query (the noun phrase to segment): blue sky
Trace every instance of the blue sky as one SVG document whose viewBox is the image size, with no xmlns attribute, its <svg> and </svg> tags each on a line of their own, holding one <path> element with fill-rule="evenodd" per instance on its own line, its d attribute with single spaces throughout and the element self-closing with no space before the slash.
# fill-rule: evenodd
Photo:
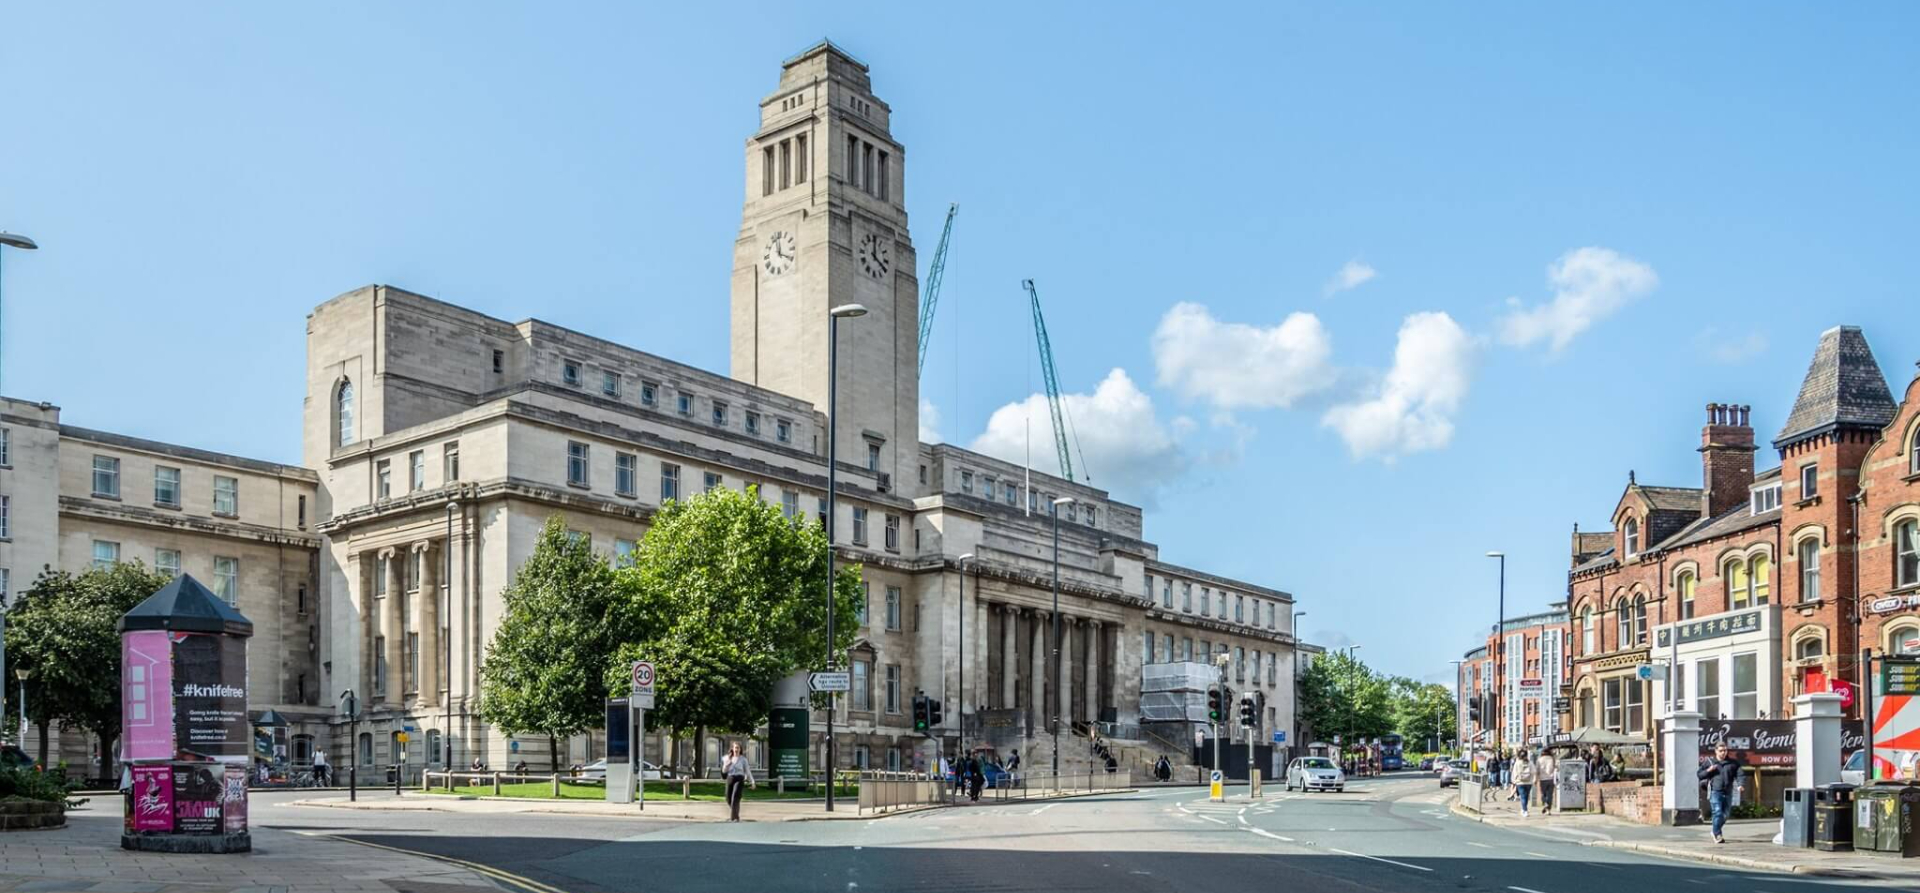
<svg viewBox="0 0 1920 893">
<path fill-rule="evenodd" d="M 34 235 L 43 251 L 5 256 L 4 392 L 61 404 L 70 423 L 297 462 L 305 311 L 330 296 L 371 281 L 391 283 L 513 319 L 536 316 L 714 370 L 727 368 L 727 277 L 742 193 L 742 144 L 783 59 L 826 34 L 868 62 L 907 150 L 908 206 L 925 264 L 948 201 L 962 205 L 923 389 L 945 440 L 995 449 L 1038 381 L 1020 278 L 1036 278 L 1095 484 L 1152 507 L 1147 531 L 1167 559 L 1294 591 L 1308 632 L 1396 673 L 1439 677 L 1495 618 L 1493 548 L 1508 551 L 1510 610 L 1536 609 L 1561 594 L 1571 525 L 1602 527 L 1630 468 L 1644 481 L 1696 486 L 1703 404 L 1750 402 L 1763 439 L 1778 430 L 1821 329 L 1862 324 L 1896 391 L 1920 354 L 1911 319 L 1919 58 L 1909 42 L 1920 10 L 1897 4 L 1320 5 L 748 4 L 655 10 L 634 4 L 338 4 L 13 4 L 0 45 L 0 227 Z"/>
</svg>

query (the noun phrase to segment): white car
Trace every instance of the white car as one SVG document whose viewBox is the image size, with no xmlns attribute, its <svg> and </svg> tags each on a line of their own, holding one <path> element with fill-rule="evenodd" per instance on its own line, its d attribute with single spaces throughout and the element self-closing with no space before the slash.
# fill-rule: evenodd
<svg viewBox="0 0 1920 893">
<path fill-rule="evenodd" d="M 577 777 L 586 780 L 605 780 L 607 772 L 607 760 L 603 758 L 587 765 L 580 770 Z M 643 780 L 661 780 L 663 776 L 658 766 L 650 762 L 643 762 L 644 766 L 643 773 Z"/>
<path fill-rule="evenodd" d="M 1302 791 L 1323 790 L 1344 791 L 1345 776 L 1340 767 L 1328 757 L 1309 756 L 1294 759 L 1288 768 L 1284 788 L 1289 791 L 1297 788 Z"/>
<path fill-rule="evenodd" d="M 1865 785 L 1865 758 L 1866 752 L 1864 748 L 1853 752 L 1843 765 L 1841 776 L 1841 782 L 1858 787 Z"/>
</svg>

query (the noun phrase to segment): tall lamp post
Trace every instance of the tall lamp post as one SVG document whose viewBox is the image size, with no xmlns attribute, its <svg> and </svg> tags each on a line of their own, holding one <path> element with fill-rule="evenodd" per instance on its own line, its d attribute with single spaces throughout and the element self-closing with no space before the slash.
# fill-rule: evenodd
<svg viewBox="0 0 1920 893">
<path fill-rule="evenodd" d="M 1301 641 L 1298 624 L 1300 618 L 1307 615 L 1307 611 L 1293 611 L 1290 631 L 1294 640 L 1294 679 L 1292 703 L 1292 717 L 1290 723 L 1289 734 L 1295 738 L 1300 736 L 1298 721 L 1298 701 L 1299 695 L 1297 682 L 1300 671 L 1300 653 L 1299 648 Z M 1304 742 L 1291 741 L 1287 748 L 1287 755 L 1290 761 L 1296 747 Z"/>
<path fill-rule="evenodd" d="M 448 786 L 451 790 L 453 765 L 451 725 L 452 685 L 452 665 L 451 616 L 453 603 L 452 570 L 453 523 L 460 506 L 456 500 L 449 500 L 445 508 L 446 533 L 443 544 L 444 564 L 442 583 L 445 595 L 440 617 L 441 641 L 444 654 L 444 672 L 442 684 L 445 688 L 445 717 L 442 734 L 444 757 L 444 767 L 448 774 Z"/>
<path fill-rule="evenodd" d="M 1461 734 L 1460 722 L 1461 712 L 1461 704 L 1463 687 L 1461 683 L 1461 666 L 1467 662 L 1464 660 L 1453 660 L 1449 662 L 1455 666 L 1455 689 L 1455 735 L 1456 739 L 1463 742 L 1464 738 Z"/>
<path fill-rule="evenodd" d="M 1052 719 L 1052 772 L 1057 786 L 1059 774 L 1059 727 L 1067 698 L 1065 681 L 1061 678 L 1059 624 L 1059 516 L 1061 507 L 1074 504 L 1076 500 L 1072 497 L 1061 497 L 1053 500 L 1051 505 L 1053 558 L 1052 567 L 1052 602 L 1050 639 L 1052 676 L 1054 680 L 1053 693 L 1055 710 Z"/>
<path fill-rule="evenodd" d="M 1503 674 L 1504 643 L 1504 578 L 1505 554 L 1500 551 L 1488 551 L 1485 556 L 1497 559 L 1499 563 L 1498 618 L 1495 628 L 1493 661 L 1494 673 L 1494 684 L 1492 688 L 1492 703 L 1489 717 L 1494 731 L 1492 746 L 1499 747 L 1504 739 L 1504 717 L 1499 713 L 1500 703 L 1500 686 L 1506 683 Z"/>
<path fill-rule="evenodd" d="M 834 597 L 835 569 L 834 539 L 836 507 L 837 465 L 837 328 L 840 320 L 862 317 L 869 312 L 864 305 L 853 303 L 829 308 L 829 321 L 828 478 L 825 534 L 827 539 L 826 622 L 826 671 L 833 671 L 837 666 L 835 640 L 835 601 Z M 835 774 L 837 770 L 837 751 L 834 732 L 834 713 L 837 695 L 828 691 L 826 749 L 827 775 L 825 811 L 834 811 L 835 795 Z"/>
<path fill-rule="evenodd" d="M 26 684 L 33 673 L 29 668 L 22 667 L 14 669 L 14 674 L 19 683 L 19 729 L 20 743 L 24 751 L 27 722 Z M 44 751 L 41 755 L 43 764 L 45 756 Z"/>
<path fill-rule="evenodd" d="M 1358 707 L 1358 693 L 1359 669 L 1354 653 L 1362 646 L 1358 644 L 1353 644 L 1344 649 L 1349 659 L 1349 665 L 1348 670 L 1350 689 L 1354 697 L 1354 703 L 1350 709 L 1350 717 L 1353 716 L 1353 709 Z M 1358 738 L 1357 727 L 1349 727 L 1349 740 L 1348 745 L 1351 746 Z"/>
<path fill-rule="evenodd" d="M 956 710 L 959 726 L 958 750 L 960 758 L 964 759 L 966 755 L 964 720 L 965 716 L 965 678 L 966 670 L 965 619 L 966 615 L 965 594 L 966 563 L 975 559 L 975 553 L 969 552 L 959 556 L 957 560 L 960 580 L 958 615 L 959 627 L 958 643 L 959 655 L 959 696 Z M 978 597 L 976 584 L 976 602 Z"/>
<path fill-rule="evenodd" d="M 30 238 L 23 235 L 0 231 L 0 255 L 4 255 L 4 248 L 9 247 L 21 250 L 36 250 L 39 246 Z M 0 304 L 0 317 L 3 317 L 3 304 Z M 0 359 L 3 359 L 3 346 L 0 346 Z M 24 735 L 24 725 L 21 733 Z M 0 363 L 2 369 L 4 363 Z"/>
</svg>

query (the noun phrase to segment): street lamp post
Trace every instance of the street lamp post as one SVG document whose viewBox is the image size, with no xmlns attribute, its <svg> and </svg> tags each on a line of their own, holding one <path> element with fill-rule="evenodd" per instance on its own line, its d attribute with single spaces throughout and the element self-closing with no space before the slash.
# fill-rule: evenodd
<svg viewBox="0 0 1920 893">
<path fill-rule="evenodd" d="M 958 607 L 959 693 L 956 715 L 959 723 L 958 749 L 960 758 L 964 759 L 966 755 L 964 720 L 965 716 L 965 677 L 966 673 L 965 618 L 966 614 L 965 595 L 966 563 L 974 559 L 976 554 L 969 552 L 959 556 L 957 560 L 959 572 L 959 603 Z M 978 597 L 976 584 L 976 602 Z"/>
<path fill-rule="evenodd" d="M 1461 725 L 1461 710 L 1462 692 L 1464 688 L 1461 684 L 1461 666 L 1468 662 L 1464 660 L 1453 660 L 1449 662 L 1455 666 L 1455 726 L 1456 740 L 1464 744 Z"/>
<path fill-rule="evenodd" d="M 1052 570 L 1052 604 L 1050 637 L 1052 674 L 1055 683 L 1053 687 L 1054 711 L 1052 726 L 1053 751 L 1052 756 L 1052 772 L 1057 786 L 1059 774 L 1059 730 L 1064 704 L 1067 700 L 1064 680 L 1061 676 L 1059 626 L 1059 516 L 1061 507 L 1074 504 L 1076 500 L 1072 497 L 1061 497 L 1053 500 L 1051 508 L 1053 557 Z"/>
<path fill-rule="evenodd" d="M 1500 699 L 1500 686 L 1506 683 L 1503 675 L 1504 641 L 1504 578 L 1505 554 L 1500 551 L 1488 551 L 1485 556 L 1499 560 L 1499 581 L 1498 620 L 1495 627 L 1494 644 L 1494 681 L 1489 719 L 1494 733 L 1489 743 L 1497 748 L 1503 743 L 1504 721 L 1499 711 Z"/>
<path fill-rule="evenodd" d="M 451 724 L 452 686 L 452 666 L 451 615 L 453 603 L 452 569 L 453 521 L 461 505 L 456 501 L 450 499 L 445 508 L 446 532 L 443 544 L 444 568 L 442 583 L 445 595 L 440 617 L 441 641 L 444 654 L 444 672 L 442 684 L 445 688 L 445 718 L 442 733 L 444 768 L 448 773 L 447 786 L 451 791 L 453 766 Z"/>
<path fill-rule="evenodd" d="M 27 716 L 26 683 L 33 673 L 29 668 L 15 668 L 14 674 L 19 683 L 19 733 L 23 750 L 28 720 Z M 44 764 L 45 753 L 41 754 Z"/>
<path fill-rule="evenodd" d="M 1359 677 L 1357 660 L 1353 653 L 1363 646 L 1357 644 L 1353 644 L 1344 649 L 1349 659 L 1348 671 L 1350 688 L 1354 701 L 1349 710 L 1350 724 L 1348 729 L 1349 747 L 1358 739 L 1355 710 L 1358 706 L 1358 685 Z"/>
<path fill-rule="evenodd" d="M 1300 618 L 1307 615 L 1307 611 L 1293 611 L 1290 629 L 1294 642 L 1294 671 L 1296 683 L 1292 688 L 1293 696 L 1291 700 L 1292 710 L 1289 733 L 1296 740 L 1300 735 L 1298 723 L 1298 689 L 1297 682 L 1300 670 L 1300 656 L 1299 647 L 1301 640 L 1298 624 Z M 1302 742 L 1290 741 L 1287 748 L 1287 756 L 1290 762 L 1296 748 Z"/>
<path fill-rule="evenodd" d="M 349 790 L 350 801 L 357 800 L 357 770 L 360 760 L 357 726 L 359 716 L 357 697 L 351 687 L 341 694 L 343 712 L 347 715 L 349 722 L 349 752 L 348 756 Z"/>
<path fill-rule="evenodd" d="M 22 250 L 36 250 L 39 246 L 30 238 L 23 235 L 0 231 L 0 254 L 4 254 L 4 247 L 10 247 Z M 0 318 L 3 318 L 3 304 L 0 304 Z M 0 345 L 0 359 L 3 359 L 3 345 Z M 0 363 L 0 369 L 3 369 L 3 363 Z M 22 732 L 24 736 L 24 723 Z"/>
<path fill-rule="evenodd" d="M 858 303 L 835 306 L 829 309 L 828 482 L 825 533 L 827 541 L 826 622 L 826 671 L 833 671 L 837 666 L 835 640 L 835 565 L 834 542 L 837 476 L 837 325 L 842 318 L 857 318 L 867 314 L 867 307 Z M 834 811 L 837 751 L 834 733 L 834 713 L 837 697 L 836 693 L 828 691 L 826 742 L 827 775 L 825 811 Z"/>
</svg>

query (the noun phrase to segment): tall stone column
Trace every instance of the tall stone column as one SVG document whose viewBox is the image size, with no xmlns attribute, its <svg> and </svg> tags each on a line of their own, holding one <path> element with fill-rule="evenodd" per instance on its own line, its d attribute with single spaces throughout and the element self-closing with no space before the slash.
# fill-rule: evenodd
<svg viewBox="0 0 1920 893">
<path fill-rule="evenodd" d="M 352 556 L 357 597 L 360 647 L 359 654 L 359 677 L 352 684 L 363 704 L 371 698 L 375 656 L 374 646 L 379 620 L 374 596 L 378 564 L 375 552 L 363 551 Z"/>
<path fill-rule="evenodd" d="M 1085 717 L 1090 723 L 1099 721 L 1100 697 L 1100 679 L 1103 627 L 1102 623 L 1096 620 L 1091 620 L 1087 622 L 1088 638 L 1086 665 L 1086 694 Z"/>
<path fill-rule="evenodd" d="M 1075 717 L 1074 704 L 1077 687 L 1074 683 L 1074 656 L 1075 618 L 1062 614 L 1060 626 L 1060 658 L 1058 662 L 1059 678 L 1055 689 L 1058 699 L 1053 716 L 1069 727 L 1062 732 L 1067 731 Z"/>
<path fill-rule="evenodd" d="M 1029 727 L 1031 733 L 1037 735 L 1045 731 L 1048 693 L 1047 684 L 1048 675 L 1047 664 L 1051 648 L 1046 645 L 1049 625 L 1047 611 L 1035 609 L 1030 611 L 1032 626 L 1030 633 L 1030 650 L 1031 670 L 1029 677 L 1031 688 L 1028 713 L 1030 718 Z"/>
<path fill-rule="evenodd" d="M 1018 660 L 1018 652 L 1016 635 L 1019 622 L 1019 609 L 1010 605 L 1001 606 L 1002 616 L 1002 686 L 1000 707 L 1004 709 L 1014 708 L 1017 703 L 1016 687 L 1019 674 L 1017 670 Z"/>
<path fill-rule="evenodd" d="M 989 618 L 989 610 L 985 601 L 978 598 L 977 589 L 973 609 L 974 617 L 969 621 L 979 632 L 970 641 L 970 654 L 968 658 L 974 670 L 974 679 L 969 681 L 968 691 L 972 693 L 972 710 L 976 715 L 992 701 L 990 669 L 988 657 L 991 645 Z M 977 721 L 968 725 L 976 730 L 980 727 Z"/>
<path fill-rule="evenodd" d="M 419 658 L 418 701 L 423 706 L 440 704 L 441 667 L 438 659 L 440 600 L 442 596 L 440 558 L 444 549 L 431 541 L 415 544 L 414 550 L 422 562 L 421 586 L 413 601 L 410 621 L 420 638 Z"/>
<path fill-rule="evenodd" d="M 399 703 L 402 697 L 402 682 L 400 677 L 402 654 L 402 640 L 405 622 L 400 609 L 405 584 L 403 563 L 409 557 L 400 550 L 389 548 L 380 553 L 386 560 L 386 591 L 385 602 L 381 607 L 382 618 L 379 635 L 385 639 L 383 652 L 386 668 L 383 699 L 389 703 Z"/>
</svg>

